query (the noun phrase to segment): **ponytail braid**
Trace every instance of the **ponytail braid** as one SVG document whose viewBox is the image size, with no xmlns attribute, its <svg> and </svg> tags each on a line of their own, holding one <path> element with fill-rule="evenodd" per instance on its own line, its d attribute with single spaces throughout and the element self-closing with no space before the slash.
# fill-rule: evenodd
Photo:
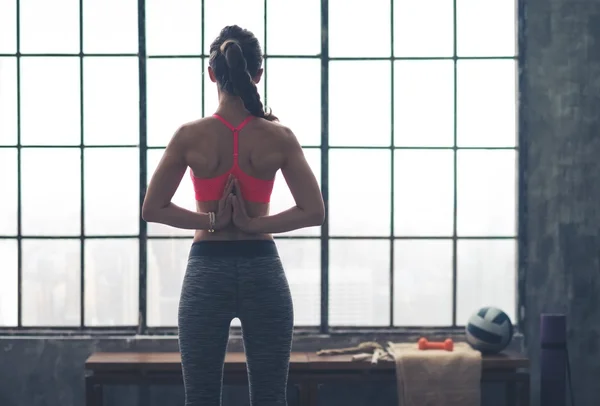
<svg viewBox="0 0 600 406">
<path fill-rule="evenodd" d="M 234 39 L 228 39 L 221 44 L 219 51 L 225 58 L 228 71 L 221 86 L 227 92 L 233 95 L 239 96 L 242 100 L 245 107 L 252 115 L 272 121 L 278 120 L 271 112 L 266 113 L 260 98 L 258 90 L 248 69 L 246 60 L 239 42 Z"/>
</svg>

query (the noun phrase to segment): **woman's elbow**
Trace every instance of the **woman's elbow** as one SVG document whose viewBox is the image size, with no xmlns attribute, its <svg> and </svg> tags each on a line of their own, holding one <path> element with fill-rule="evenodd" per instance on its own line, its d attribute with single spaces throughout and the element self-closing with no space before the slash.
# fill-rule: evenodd
<svg viewBox="0 0 600 406">
<path fill-rule="evenodd" d="M 147 222 L 156 222 L 158 210 L 149 206 L 145 205 L 142 206 L 141 215 L 142 219 Z"/>
<path fill-rule="evenodd" d="M 309 217 L 310 226 L 322 226 L 325 220 L 325 211 L 324 206 L 320 208 L 309 212 L 310 213 L 308 217 Z"/>
</svg>

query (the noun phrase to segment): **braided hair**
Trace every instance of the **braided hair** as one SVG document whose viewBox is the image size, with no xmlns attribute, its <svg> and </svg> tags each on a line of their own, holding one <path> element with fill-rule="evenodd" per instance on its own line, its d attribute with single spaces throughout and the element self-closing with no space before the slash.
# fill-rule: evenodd
<svg viewBox="0 0 600 406">
<path fill-rule="evenodd" d="M 222 91 L 241 98 L 245 107 L 252 115 L 272 121 L 278 120 L 270 111 L 266 112 L 260 97 L 257 87 L 253 80 L 262 65 L 263 57 L 260 45 L 253 33 L 236 25 L 231 25 L 222 29 L 219 35 L 210 46 L 210 53 L 209 64 L 213 70 L 217 81 Z"/>
</svg>

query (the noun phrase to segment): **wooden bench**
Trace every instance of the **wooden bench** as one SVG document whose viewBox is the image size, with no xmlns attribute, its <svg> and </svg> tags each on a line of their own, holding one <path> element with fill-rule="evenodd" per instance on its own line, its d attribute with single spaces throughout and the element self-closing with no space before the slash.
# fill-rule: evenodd
<svg viewBox="0 0 600 406">
<path fill-rule="evenodd" d="M 86 406 L 102 406 L 103 402 L 102 396 L 103 386 L 113 384 L 158 385 L 182 383 L 181 361 L 180 353 L 96 353 L 90 356 L 86 362 Z M 381 362 L 375 365 L 365 362 L 351 361 L 351 355 L 321 356 L 308 352 L 292 352 L 289 374 L 289 383 L 298 388 L 298 406 L 314 406 L 318 404 L 317 399 L 319 387 L 324 384 L 374 381 L 395 383 L 395 365 L 391 362 Z M 506 384 L 507 405 L 529 406 L 529 360 L 518 353 L 506 352 L 496 355 L 484 356 L 482 363 L 482 382 L 494 382 Z M 225 361 L 224 384 L 247 384 L 246 360 L 244 353 L 228 353 Z"/>
</svg>

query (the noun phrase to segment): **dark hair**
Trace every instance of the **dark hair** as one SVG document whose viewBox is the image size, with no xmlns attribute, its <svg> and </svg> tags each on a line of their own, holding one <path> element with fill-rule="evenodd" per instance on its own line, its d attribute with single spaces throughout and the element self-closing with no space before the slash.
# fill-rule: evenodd
<svg viewBox="0 0 600 406">
<path fill-rule="evenodd" d="M 241 98 L 245 107 L 252 115 L 272 121 L 278 120 L 270 111 L 266 112 L 261 101 L 256 85 L 253 81 L 262 65 L 263 57 L 261 48 L 258 40 L 253 33 L 236 25 L 231 25 L 222 29 L 219 36 L 211 43 L 209 63 L 213 70 L 221 90 Z"/>
</svg>

